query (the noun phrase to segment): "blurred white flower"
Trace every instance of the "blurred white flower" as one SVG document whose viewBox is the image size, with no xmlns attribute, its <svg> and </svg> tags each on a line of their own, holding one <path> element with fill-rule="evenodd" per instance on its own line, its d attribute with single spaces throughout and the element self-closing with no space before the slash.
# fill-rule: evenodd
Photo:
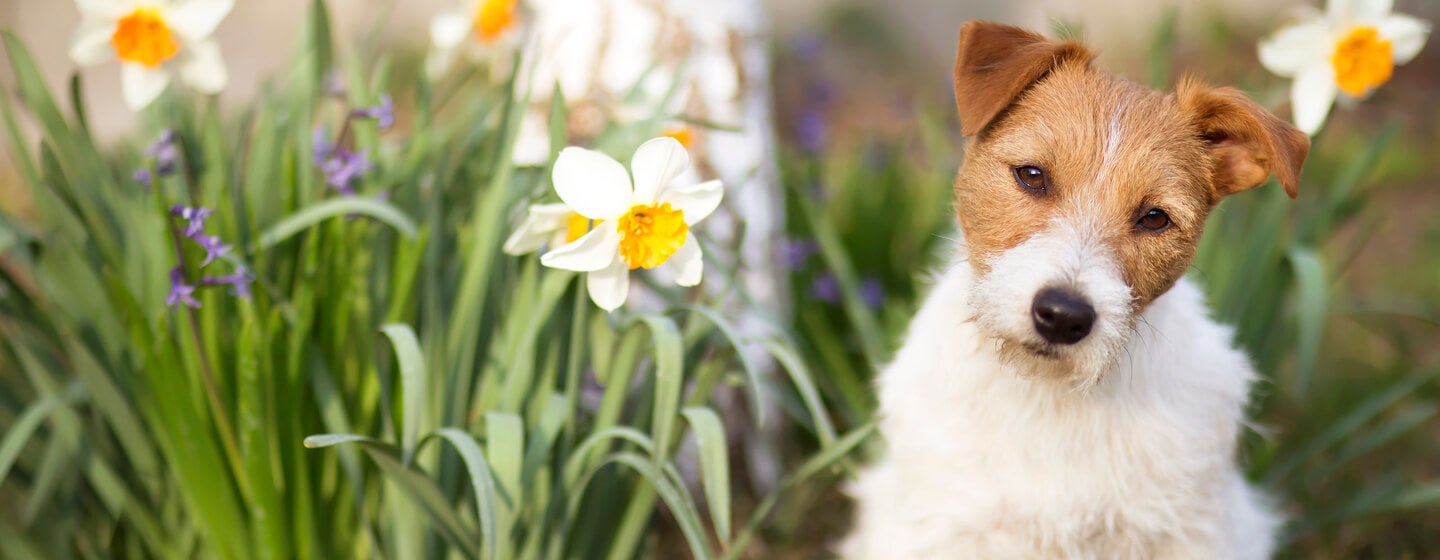
<svg viewBox="0 0 1440 560">
<path fill-rule="evenodd" d="M 433 47 L 426 59 L 426 73 L 434 80 L 452 68 L 457 54 L 463 54 L 474 61 L 484 61 L 495 67 L 507 70 L 512 50 L 519 46 L 521 24 L 524 18 L 518 0 L 456 0 L 454 7 L 435 16 L 431 22 L 430 31 Z"/>
<path fill-rule="evenodd" d="M 118 58 L 122 66 L 122 92 L 125 103 L 132 110 L 138 111 L 151 103 L 169 85 L 170 77 L 165 65 L 178 57 L 180 77 L 189 85 L 202 93 L 213 94 L 222 90 L 227 82 L 227 74 L 217 45 L 211 37 L 218 24 L 232 9 L 234 0 L 75 0 L 82 19 L 71 46 L 70 56 L 79 65 L 90 66 Z"/>
<path fill-rule="evenodd" d="M 557 193 L 567 206 L 597 224 L 590 232 L 541 256 L 541 263 L 549 267 L 589 273 L 586 281 L 590 297 L 598 306 L 608 311 L 621 307 L 628 297 L 630 269 L 663 267 L 670 269 L 679 286 L 696 286 L 701 280 L 703 268 L 702 250 L 689 228 L 711 214 L 723 198 L 723 186 L 718 179 L 686 187 L 674 187 L 669 184 L 690 166 L 689 155 L 676 139 L 660 136 L 641 145 L 632 158 L 630 175 L 619 162 L 599 152 L 573 147 L 562 150 L 554 166 L 553 181 Z"/>
<path fill-rule="evenodd" d="M 1392 13 L 1393 0 L 1329 0 L 1324 15 L 1318 14 L 1281 29 L 1262 41 L 1259 46 L 1259 59 L 1265 67 L 1278 75 L 1292 78 L 1292 110 L 1296 126 L 1311 136 L 1320 130 L 1339 92 L 1353 99 L 1362 99 L 1391 78 L 1394 66 L 1407 63 L 1420 52 L 1429 34 L 1430 23 L 1412 16 Z"/>
<path fill-rule="evenodd" d="M 564 203 L 530 205 L 527 215 L 515 232 L 506 240 L 502 248 L 505 253 L 512 255 L 521 255 L 536 251 L 547 246 L 553 249 L 578 240 L 598 224 L 574 211 Z"/>
</svg>

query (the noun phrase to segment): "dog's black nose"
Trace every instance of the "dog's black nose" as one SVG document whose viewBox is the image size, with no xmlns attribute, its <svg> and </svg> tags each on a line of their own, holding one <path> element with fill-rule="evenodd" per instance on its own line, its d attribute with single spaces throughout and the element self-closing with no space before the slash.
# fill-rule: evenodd
<svg viewBox="0 0 1440 560">
<path fill-rule="evenodd" d="M 1036 330 L 1047 341 L 1058 344 L 1074 344 L 1089 335 L 1096 318 L 1094 308 L 1081 296 L 1070 291 L 1056 288 L 1045 288 L 1038 293 L 1032 304 L 1032 316 Z"/>
</svg>

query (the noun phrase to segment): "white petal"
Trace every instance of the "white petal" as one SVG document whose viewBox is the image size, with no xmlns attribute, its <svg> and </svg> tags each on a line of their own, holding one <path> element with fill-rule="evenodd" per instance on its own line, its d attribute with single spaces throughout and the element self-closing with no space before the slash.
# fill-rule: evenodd
<svg viewBox="0 0 1440 560">
<path fill-rule="evenodd" d="M 552 240 L 558 231 L 563 234 L 568 225 L 568 219 L 573 211 L 565 204 L 541 204 L 531 206 L 525 218 L 520 225 L 505 242 L 501 249 L 507 254 L 518 255 L 536 251 Z"/>
<path fill-rule="evenodd" d="M 623 259 L 616 259 L 614 263 L 603 269 L 591 272 L 587 276 L 587 290 L 592 300 L 595 304 L 608 312 L 618 308 L 627 300 L 629 288 L 629 270 Z"/>
<path fill-rule="evenodd" d="M 180 73 L 185 82 L 197 91 L 207 94 L 215 94 L 223 90 L 228 81 L 228 74 L 221 56 L 218 44 L 213 40 L 206 40 L 188 45 L 189 55 L 180 68 Z"/>
<path fill-rule="evenodd" d="M 512 162 L 519 166 L 541 166 L 548 162 L 551 152 L 550 138 L 547 123 L 548 116 L 538 111 L 527 111 L 522 117 L 516 141 L 512 153 Z"/>
<path fill-rule="evenodd" d="M 602 153 L 577 147 L 568 147 L 561 151 L 554 165 L 552 178 L 556 192 L 564 202 L 581 214 L 592 219 L 613 220 L 625 213 L 633 204 L 633 194 L 628 173 L 620 163 Z"/>
<path fill-rule="evenodd" d="M 84 66 L 92 65 L 107 61 L 114 57 L 112 38 L 116 25 L 115 20 L 98 18 L 86 18 L 81 24 L 72 41 L 70 52 L 71 59 L 77 64 Z"/>
<path fill-rule="evenodd" d="M 164 17 L 168 26 L 178 35 L 190 41 L 200 41 L 211 36 L 219 24 L 233 9 L 234 0 L 183 0 L 175 3 L 164 11 Z"/>
<path fill-rule="evenodd" d="M 1292 112 L 1296 126 L 1306 133 L 1313 136 L 1321 128 L 1332 106 L 1338 91 L 1333 68 L 1328 64 L 1319 64 L 1299 71 L 1292 85 Z"/>
<path fill-rule="evenodd" d="M 642 144 L 632 157 L 631 170 L 634 177 L 634 202 L 639 203 L 655 202 L 658 196 L 672 180 L 689 166 L 690 158 L 682 144 L 674 138 L 661 136 L 650 140 Z"/>
<path fill-rule="evenodd" d="M 1394 63 L 1398 65 L 1407 63 L 1411 60 L 1422 50 L 1431 29 L 1429 22 L 1410 16 L 1402 14 L 1394 14 L 1385 19 L 1378 27 L 1379 34 L 1392 42 Z"/>
<path fill-rule="evenodd" d="M 686 241 L 662 266 L 672 273 L 677 284 L 686 287 L 698 285 L 701 281 L 703 270 L 703 256 L 701 247 L 692 231 L 687 236 Z"/>
<path fill-rule="evenodd" d="M 1327 4 L 1327 15 L 1333 23 L 1360 23 L 1372 25 L 1377 25 L 1389 15 L 1393 8 L 1393 0 L 1330 0 Z"/>
<path fill-rule="evenodd" d="M 548 267 L 585 272 L 599 270 L 608 266 L 617 261 L 624 262 L 619 257 L 620 233 L 613 227 L 597 227 L 575 241 L 552 250 L 541 256 L 541 264 Z"/>
<path fill-rule="evenodd" d="M 459 11 L 452 11 L 439 14 L 431 21 L 430 30 L 432 42 L 438 49 L 449 49 L 458 45 L 464 40 L 471 30 L 471 21 L 465 14 Z"/>
<path fill-rule="evenodd" d="M 131 12 L 139 3 L 135 0 L 76 0 L 77 9 L 83 16 L 109 20 L 115 20 Z"/>
<path fill-rule="evenodd" d="M 668 202 L 674 207 L 682 210 L 685 222 L 689 225 L 697 223 L 710 215 L 718 206 L 723 198 L 723 183 L 719 180 L 713 180 L 682 188 L 669 188 L 660 193 L 658 202 Z"/>
<path fill-rule="evenodd" d="M 1262 65 L 1275 74 L 1285 77 L 1293 77 L 1300 69 L 1325 59 L 1333 49 L 1329 24 L 1322 20 L 1314 19 L 1301 22 L 1281 29 L 1260 42 L 1258 54 Z"/>
<path fill-rule="evenodd" d="M 170 77 L 163 69 L 157 68 L 153 69 L 139 64 L 124 63 L 121 69 L 122 94 L 127 107 L 134 111 L 138 111 L 146 107 L 158 97 L 169 84 Z"/>
</svg>

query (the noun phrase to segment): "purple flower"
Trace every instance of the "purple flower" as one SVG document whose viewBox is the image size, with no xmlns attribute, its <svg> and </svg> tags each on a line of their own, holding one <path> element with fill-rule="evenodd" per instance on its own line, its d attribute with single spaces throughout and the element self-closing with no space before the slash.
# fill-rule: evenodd
<svg viewBox="0 0 1440 560">
<path fill-rule="evenodd" d="M 206 220 L 213 212 L 211 209 L 202 207 L 193 208 L 176 205 L 171 208 L 171 215 L 182 218 L 188 222 L 186 226 L 182 232 L 184 236 L 192 239 L 199 235 L 205 226 Z"/>
<path fill-rule="evenodd" d="M 794 271 L 803 270 L 810 256 L 816 254 L 819 250 L 818 244 L 812 239 L 788 239 L 784 246 L 784 258 L 787 269 Z"/>
<path fill-rule="evenodd" d="M 828 303 L 837 303 L 840 298 L 840 288 L 838 282 L 834 276 L 828 273 L 815 277 L 812 283 L 810 291 L 811 298 Z"/>
<path fill-rule="evenodd" d="M 328 136 L 328 131 L 325 126 L 321 125 L 315 128 L 312 134 L 312 156 L 314 163 L 318 166 L 324 164 L 331 154 L 332 147 L 329 142 Z"/>
<path fill-rule="evenodd" d="M 882 307 L 885 299 L 885 291 L 883 285 L 877 278 L 870 277 L 863 280 L 860 287 L 860 295 L 865 304 L 873 309 L 878 309 Z"/>
<path fill-rule="evenodd" d="M 810 62 L 818 60 L 823 53 L 826 45 L 824 39 L 818 35 L 810 34 L 804 34 L 792 42 L 792 51 L 796 57 L 803 61 Z"/>
<path fill-rule="evenodd" d="M 229 285 L 231 288 L 231 294 L 242 299 L 248 299 L 250 294 L 248 287 L 256 278 L 242 270 L 234 274 L 230 275 L 210 277 L 205 277 L 200 282 L 205 285 Z"/>
<path fill-rule="evenodd" d="M 132 176 L 137 181 L 149 186 L 156 176 L 163 177 L 173 173 L 176 168 L 179 154 L 176 142 L 177 137 L 175 132 L 170 129 L 163 130 L 158 139 L 149 146 L 142 155 L 146 158 L 155 160 L 153 177 L 149 167 L 144 167 L 136 171 Z"/>
<path fill-rule="evenodd" d="M 342 194 L 350 196 L 355 194 L 353 183 L 371 168 L 368 159 L 363 152 L 352 152 L 343 148 L 336 148 L 333 154 L 320 166 L 326 176 L 327 184 Z"/>
<path fill-rule="evenodd" d="M 381 130 L 389 129 L 393 125 L 395 120 L 393 99 L 387 93 L 381 96 L 380 104 L 376 106 L 359 108 L 352 110 L 350 114 L 352 118 L 372 119 L 376 120 L 378 125 Z"/>
<path fill-rule="evenodd" d="M 202 267 L 206 266 L 214 260 L 232 249 L 232 245 L 225 245 L 218 236 L 197 235 L 192 239 L 206 251 L 206 256 L 200 265 Z"/>
<path fill-rule="evenodd" d="M 192 295 L 196 288 L 195 286 L 184 284 L 182 267 L 176 267 L 171 270 L 170 275 L 171 289 L 165 300 L 166 307 L 177 307 L 180 303 L 193 308 L 199 308 L 201 304 Z"/>
<path fill-rule="evenodd" d="M 811 155 L 817 155 L 823 152 L 828 140 L 828 122 L 823 108 L 810 107 L 801 111 L 796 120 L 795 127 L 797 140 L 802 150 Z"/>
</svg>

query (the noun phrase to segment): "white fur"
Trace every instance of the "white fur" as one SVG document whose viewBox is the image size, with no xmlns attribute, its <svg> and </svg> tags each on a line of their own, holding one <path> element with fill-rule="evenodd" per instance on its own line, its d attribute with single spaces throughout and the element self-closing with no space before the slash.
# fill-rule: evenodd
<svg viewBox="0 0 1440 560">
<path fill-rule="evenodd" d="M 1232 330 L 1209 319 L 1198 288 L 1184 279 L 1132 321 L 1116 315 L 1116 264 L 1078 231 L 1058 227 L 1016 248 L 1013 264 L 1000 257 L 985 281 L 977 284 L 963 255 L 940 279 L 911 325 L 903 348 L 878 380 L 887 454 L 849 489 L 858 502 L 857 525 L 841 550 L 850 559 L 1007 558 L 1111 559 L 1116 558 L 1255 559 L 1268 558 L 1278 518 L 1244 481 L 1234 465 L 1237 435 L 1253 372 L 1245 356 L 1231 346 Z M 1093 300 L 1100 318 L 1091 336 L 1063 358 L 1082 368 L 1106 362 L 1091 375 L 1059 376 L 1033 370 L 1046 359 L 1008 359 L 990 328 L 1018 337 L 1035 288 L 1056 280 L 1078 285 Z M 974 309 L 978 301 L 1004 309 Z M 1107 350 L 1113 338 L 1124 341 Z"/>
</svg>

